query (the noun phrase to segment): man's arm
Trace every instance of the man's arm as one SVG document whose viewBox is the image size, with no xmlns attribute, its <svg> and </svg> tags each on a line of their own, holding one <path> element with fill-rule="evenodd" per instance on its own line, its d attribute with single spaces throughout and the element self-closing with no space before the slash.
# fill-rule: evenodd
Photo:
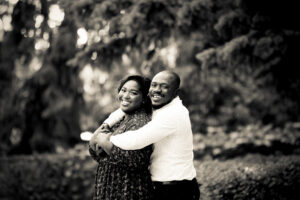
<svg viewBox="0 0 300 200">
<path fill-rule="evenodd" d="M 111 142 L 116 146 L 122 149 L 127 150 L 134 150 L 141 149 L 151 144 L 155 143 L 168 136 L 175 133 L 176 131 L 177 122 L 176 120 L 166 116 L 162 116 L 154 119 L 140 129 L 133 131 L 129 131 L 119 135 L 113 136 L 110 137 L 110 142 Z"/>
<path fill-rule="evenodd" d="M 118 109 L 111 113 L 107 119 L 102 123 L 104 124 L 108 124 L 109 126 L 110 127 L 111 127 L 118 122 L 122 120 L 122 119 L 125 115 L 125 114 L 121 109 L 120 107 L 119 109 Z"/>
</svg>

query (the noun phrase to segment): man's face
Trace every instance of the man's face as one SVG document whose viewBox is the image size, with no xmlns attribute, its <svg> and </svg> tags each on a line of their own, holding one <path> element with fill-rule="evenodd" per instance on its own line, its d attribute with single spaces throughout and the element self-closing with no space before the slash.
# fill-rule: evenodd
<svg viewBox="0 0 300 200">
<path fill-rule="evenodd" d="M 175 84 L 174 78 L 172 75 L 165 72 L 160 72 L 153 78 L 149 89 L 149 96 L 150 96 L 153 108 L 157 109 L 167 104 L 176 96 L 176 92 L 177 88 L 175 88 Z"/>
</svg>

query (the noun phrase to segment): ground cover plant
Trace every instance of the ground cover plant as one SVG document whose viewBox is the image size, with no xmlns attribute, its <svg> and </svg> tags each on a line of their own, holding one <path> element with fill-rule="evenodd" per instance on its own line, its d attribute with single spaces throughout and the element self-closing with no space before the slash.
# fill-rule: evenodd
<svg viewBox="0 0 300 200">
<path fill-rule="evenodd" d="M 75 149 L 54 154 L 41 154 L 26 156 L 13 156 L 0 159 L 0 200 L 28 199 L 32 200 L 65 199 L 91 199 L 94 188 L 94 179 L 97 163 L 91 159 L 88 153 L 86 144 L 77 146 Z M 257 154 L 250 154 L 244 157 L 238 157 L 224 161 L 220 160 L 210 160 L 206 161 L 197 159 L 195 161 L 195 165 L 197 172 L 197 178 L 201 186 L 201 200 L 208 200 L 212 199 L 219 200 L 229 199 L 234 200 L 257 199 L 265 200 L 268 199 L 287 199 L 291 200 L 296 199 L 300 194 L 298 189 L 300 185 L 300 155 L 273 156 L 275 155 L 264 156 Z"/>
</svg>

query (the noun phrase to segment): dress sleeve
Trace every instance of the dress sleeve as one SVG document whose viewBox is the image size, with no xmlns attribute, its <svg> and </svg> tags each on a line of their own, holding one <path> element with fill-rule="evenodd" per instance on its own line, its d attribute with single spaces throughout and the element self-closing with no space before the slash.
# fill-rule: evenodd
<svg viewBox="0 0 300 200">
<path fill-rule="evenodd" d="M 124 150 L 114 145 L 113 146 L 110 156 L 110 160 L 117 164 L 118 166 L 126 168 L 133 171 L 140 169 L 148 169 L 148 168 L 150 161 L 150 157 L 152 153 L 153 149 L 152 145 L 146 146 L 146 147 L 139 150 Z M 139 126 L 134 124 L 130 126 L 127 130 L 135 130 L 141 126 Z"/>
</svg>

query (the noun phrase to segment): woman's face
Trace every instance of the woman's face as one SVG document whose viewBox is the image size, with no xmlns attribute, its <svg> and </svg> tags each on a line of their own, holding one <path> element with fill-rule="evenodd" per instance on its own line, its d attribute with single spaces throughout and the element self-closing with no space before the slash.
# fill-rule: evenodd
<svg viewBox="0 0 300 200">
<path fill-rule="evenodd" d="M 129 80 L 124 84 L 118 94 L 118 98 L 120 102 L 120 108 L 125 112 L 130 112 L 135 110 L 141 106 L 143 100 L 142 93 L 139 89 L 141 89 L 140 88 L 137 82 L 133 80 Z"/>
</svg>

